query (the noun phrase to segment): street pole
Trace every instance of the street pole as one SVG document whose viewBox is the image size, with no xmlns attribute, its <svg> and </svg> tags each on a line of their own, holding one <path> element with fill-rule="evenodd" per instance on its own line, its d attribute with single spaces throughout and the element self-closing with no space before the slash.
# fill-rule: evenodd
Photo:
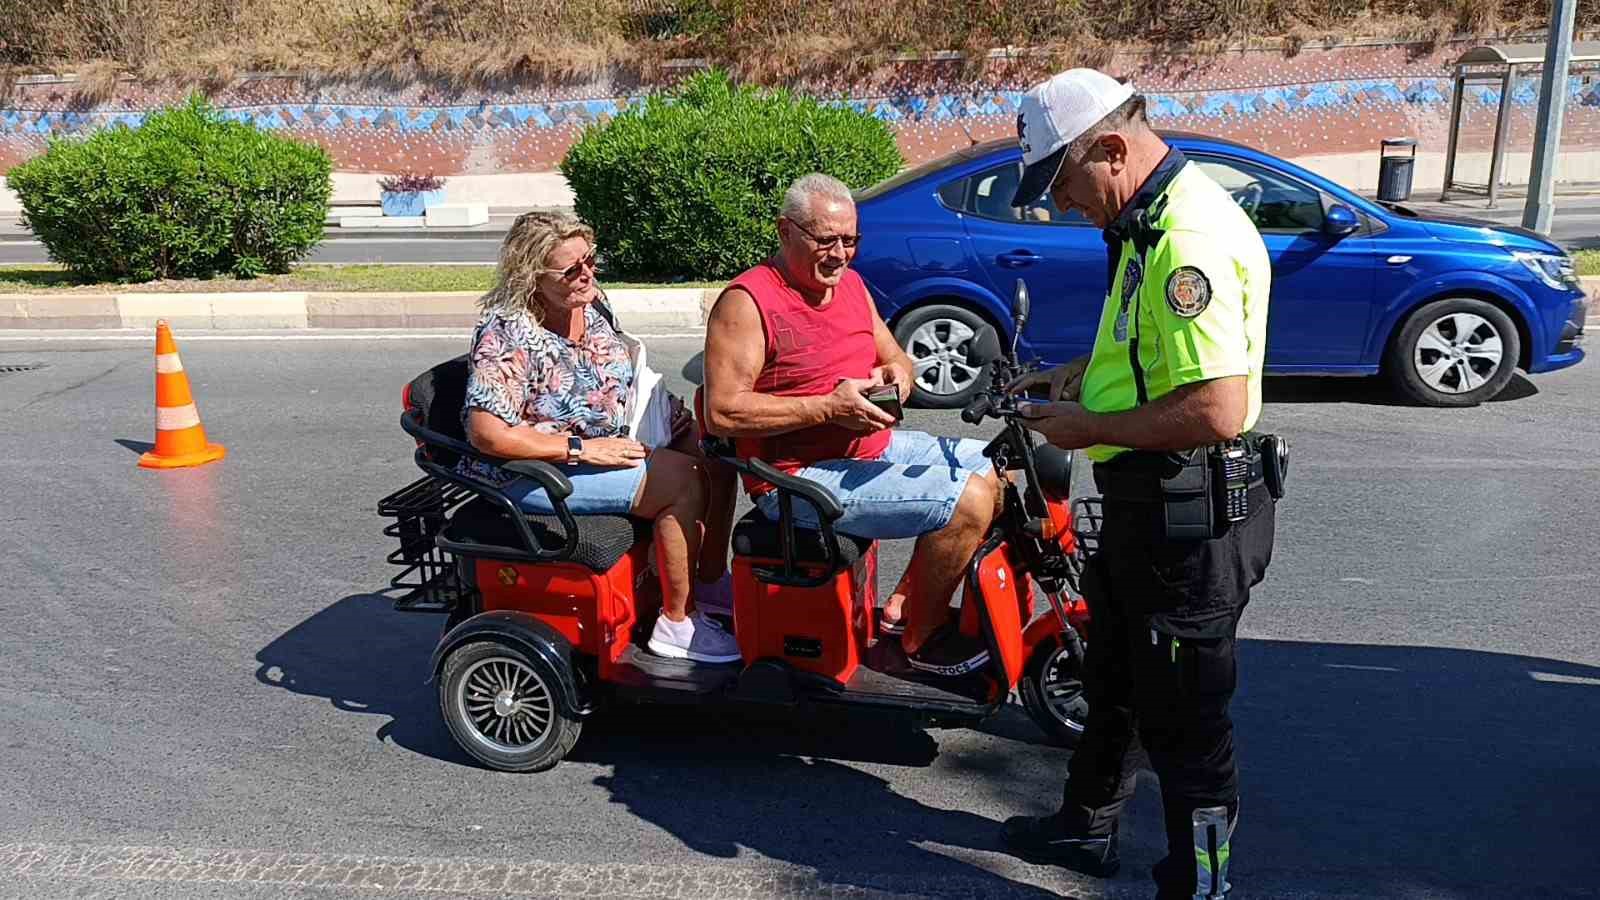
<svg viewBox="0 0 1600 900">
<path fill-rule="evenodd" d="M 1552 0 L 1551 17 L 1542 77 L 1529 186 L 1523 217 L 1523 226 L 1548 236 L 1554 211 L 1554 190 L 1555 172 L 1568 89 L 1576 0 Z"/>
</svg>

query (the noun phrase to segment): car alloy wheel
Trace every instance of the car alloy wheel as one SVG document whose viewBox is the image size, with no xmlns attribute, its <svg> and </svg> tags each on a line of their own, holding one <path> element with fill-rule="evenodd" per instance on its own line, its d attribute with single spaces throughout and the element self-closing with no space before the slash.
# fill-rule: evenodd
<svg viewBox="0 0 1600 900">
<path fill-rule="evenodd" d="M 932 395 L 951 396 L 965 392 L 979 377 L 982 368 L 969 364 L 970 343 L 976 332 L 964 323 L 951 319 L 935 319 L 925 323 L 912 334 L 907 348 L 914 364 L 914 376 L 917 384 Z"/>
<path fill-rule="evenodd" d="M 1476 390 L 1489 383 L 1502 365 L 1504 349 L 1502 337 L 1494 324 L 1484 317 L 1468 312 L 1452 312 L 1434 321 L 1423 330 L 1415 345 L 1413 359 L 1417 374 L 1428 387 L 1446 394 L 1461 394 Z"/>
</svg>

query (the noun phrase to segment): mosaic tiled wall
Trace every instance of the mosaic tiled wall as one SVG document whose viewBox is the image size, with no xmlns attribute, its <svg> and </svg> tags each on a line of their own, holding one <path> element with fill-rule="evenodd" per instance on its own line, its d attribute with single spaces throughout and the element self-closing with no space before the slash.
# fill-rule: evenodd
<svg viewBox="0 0 1600 900">
<path fill-rule="evenodd" d="M 1150 96 L 1150 113 L 1160 126 L 1233 138 L 1286 157 L 1376 150 L 1380 137 L 1409 136 L 1418 139 L 1421 151 L 1444 151 L 1452 90 L 1449 62 L 1464 48 L 1450 45 L 1420 56 L 1413 48 L 1390 46 L 1305 51 L 1291 57 L 1277 51 L 1236 52 L 1200 58 L 1120 56 L 1106 69 L 1130 77 Z M 552 170 L 584 125 L 615 114 L 645 90 L 637 85 L 542 86 L 461 96 L 421 85 L 382 87 L 269 77 L 240 81 L 212 98 L 228 115 L 326 146 L 342 172 L 433 171 L 443 175 Z M 1017 98 L 1033 77 L 991 72 L 976 82 L 961 80 L 951 63 L 901 63 L 842 91 L 827 85 L 801 86 L 819 96 L 862 109 L 889 122 L 907 158 L 914 163 L 977 140 L 1013 134 Z M 71 83 L 19 84 L 0 106 L 0 172 L 40 151 L 49 136 L 79 133 L 117 123 L 137 124 L 147 110 L 181 98 L 176 89 L 130 84 L 114 101 L 90 108 L 74 106 Z M 1568 82 L 1570 101 L 1562 148 L 1600 147 L 1600 83 L 1576 75 Z M 1469 86 L 1464 102 L 1463 151 L 1486 150 L 1490 147 L 1499 92 L 1497 84 Z M 1529 147 L 1539 82 L 1524 77 L 1513 90 L 1510 146 Z"/>
</svg>

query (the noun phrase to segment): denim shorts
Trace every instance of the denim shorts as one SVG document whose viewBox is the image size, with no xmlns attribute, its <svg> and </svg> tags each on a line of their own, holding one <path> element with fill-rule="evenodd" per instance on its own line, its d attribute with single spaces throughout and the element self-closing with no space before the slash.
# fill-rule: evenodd
<svg viewBox="0 0 1600 900">
<path fill-rule="evenodd" d="M 581 464 L 575 467 L 556 466 L 570 480 L 573 490 L 565 502 L 572 515 L 621 515 L 630 513 L 651 462 L 647 459 L 642 465 L 631 467 L 615 467 Z M 542 515 L 554 515 L 554 508 L 542 487 L 530 479 L 520 477 L 502 487 L 502 491 L 526 512 Z"/>
<path fill-rule="evenodd" d="M 842 505 L 844 515 L 833 524 L 838 531 L 865 538 L 878 539 L 910 538 L 945 527 L 970 477 L 993 469 L 993 464 L 982 452 L 988 442 L 980 440 L 934 437 L 923 432 L 896 430 L 883 456 L 872 460 L 823 460 L 794 473 L 828 488 Z M 815 512 L 809 503 L 798 500 L 791 505 L 798 524 L 811 529 L 818 527 Z M 776 490 L 758 496 L 754 503 L 770 520 L 777 521 L 779 506 Z"/>
</svg>

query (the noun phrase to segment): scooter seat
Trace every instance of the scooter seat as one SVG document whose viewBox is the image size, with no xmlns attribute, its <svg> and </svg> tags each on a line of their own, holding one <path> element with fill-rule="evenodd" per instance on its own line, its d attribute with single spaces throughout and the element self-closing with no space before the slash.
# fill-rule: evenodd
<svg viewBox="0 0 1600 900">
<path fill-rule="evenodd" d="M 758 509 L 751 509 L 735 526 L 732 543 L 734 553 L 738 556 L 777 560 L 783 559 L 780 527 L 777 522 L 771 521 Z M 824 564 L 827 559 L 827 552 L 820 532 L 796 527 L 795 532 L 797 562 Z M 872 539 L 837 532 L 841 566 L 847 568 L 860 559 L 872 545 Z"/>
<path fill-rule="evenodd" d="M 651 540 L 652 523 L 643 519 L 620 515 L 588 515 L 573 517 L 578 529 L 578 538 L 573 557 L 565 561 L 582 565 L 598 573 L 608 572 L 638 542 Z M 522 546 L 522 540 L 510 518 L 484 498 L 479 497 L 463 505 L 452 517 L 441 536 L 455 545 L 475 544 L 517 548 Z M 525 517 L 535 538 L 544 549 L 558 550 L 565 544 L 564 531 L 557 517 L 530 514 Z"/>
</svg>

